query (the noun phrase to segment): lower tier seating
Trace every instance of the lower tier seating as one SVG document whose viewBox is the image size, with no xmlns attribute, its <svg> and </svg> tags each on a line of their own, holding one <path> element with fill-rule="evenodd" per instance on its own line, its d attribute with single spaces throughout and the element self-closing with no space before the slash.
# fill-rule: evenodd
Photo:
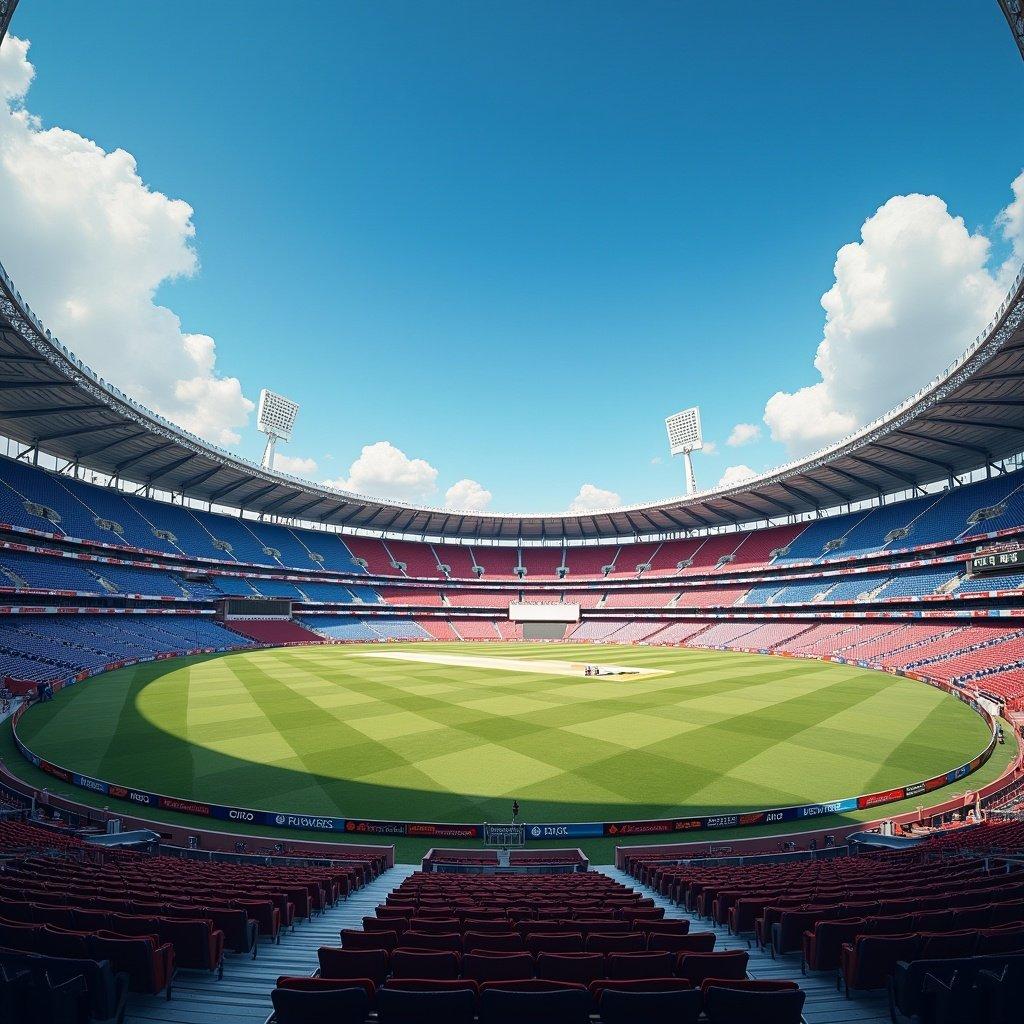
<svg viewBox="0 0 1024 1024">
<path fill-rule="evenodd" d="M 592 1013 L 607 1022 L 734 1022 L 759 1020 L 798 1024 L 805 995 L 793 981 L 757 982 L 746 978 L 748 954 L 743 950 L 715 951 L 714 933 L 690 933 L 688 920 L 667 920 L 653 901 L 599 873 L 579 872 L 570 874 L 526 875 L 510 879 L 499 876 L 416 873 L 391 892 L 359 929 L 342 930 L 339 947 L 321 947 L 316 977 L 281 977 L 273 994 L 276 1024 L 308 1024 L 323 1020 L 363 1021 L 372 1009 L 380 1021 L 390 1021 L 590 1021 Z"/>
</svg>

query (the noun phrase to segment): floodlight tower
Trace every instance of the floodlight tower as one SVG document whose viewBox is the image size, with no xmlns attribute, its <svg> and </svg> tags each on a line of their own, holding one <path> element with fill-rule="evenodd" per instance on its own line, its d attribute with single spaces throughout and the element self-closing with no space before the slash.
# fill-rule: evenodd
<svg viewBox="0 0 1024 1024">
<path fill-rule="evenodd" d="M 667 417 L 665 421 L 671 456 L 683 454 L 685 468 L 687 492 L 688 496 L 697 490 L 691 457 L 692 452 L 701 450 L 703 445 L 699 407 L 692 407 Z"/>
<path fill-rule="evenodd" d="M 268 389 L 261 389 L 258 410 L 258 429 L 267 436 L 267 440 L 261 462 L 263 468 L 272 470 L 276 443 L 280 439 L 286 442 L 290 440 L 300 405 Z"/>
</svg>

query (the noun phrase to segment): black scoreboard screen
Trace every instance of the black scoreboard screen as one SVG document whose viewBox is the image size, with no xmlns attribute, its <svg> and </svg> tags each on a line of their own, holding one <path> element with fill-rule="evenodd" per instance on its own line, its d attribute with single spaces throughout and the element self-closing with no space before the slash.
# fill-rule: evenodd
<svg viewBox="0 0 1024 1024">
<path fill-rule="evenodd" d="M 287 599 L 267 598 L 230 598 L 223 602 L 222 609 L 223 614 L 226 618 L 237 617 L 291 617 L 291 601 Z"/>
<path fill-rule="evenodd" d="M 1024 549 L 1017 550 L 997 551 L 972 557 L 970 561 L 970 575 L 999 574 L 1010 572 L 1024 572 Z"/>
</svg>

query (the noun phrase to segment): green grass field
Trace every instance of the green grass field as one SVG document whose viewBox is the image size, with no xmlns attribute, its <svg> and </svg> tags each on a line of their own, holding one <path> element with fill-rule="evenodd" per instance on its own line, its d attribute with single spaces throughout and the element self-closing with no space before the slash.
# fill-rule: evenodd
<svg viewBox="0 0 1024 1024">
<path fill-rule="evenodd" d="M 834 799 L 915 781 L 956 766 L 979 752 L 988 740 L 984 724 L 968 707 L 928 686 L 874 672 L 821 663 L 699 650 L 531 645 L 433 645 L 277 649 L 148 664 L 104 675 L 28 712 L 18 730 L 24 742 L 44 758 L 87 774 L 172 795 L 264 809 L 355 817 L 456 821 L 506 820 L 514 797 L 529 821 L 606 820 L 757 808 Z M 598 680 L 531 670 L 523 661 L 584 660 L 660 671 L 660 675 Z M 458 660 L 473 656 L 508 659 L 509 669 L 381 658 L 396 651 Z"/>
</svg>

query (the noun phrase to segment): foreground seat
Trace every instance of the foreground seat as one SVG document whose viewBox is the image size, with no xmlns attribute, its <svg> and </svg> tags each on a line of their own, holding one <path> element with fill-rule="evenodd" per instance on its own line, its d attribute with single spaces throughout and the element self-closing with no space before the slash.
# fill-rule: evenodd
<svg viewBox="0 0 1024 1024">
<path fill-rule="evenodd" d="M 852 990 L 885 988 L 899 961 L 911 961 L 916 958 L 920 947 L 920 937 L 916 934 L 890 936 L 859 936 L 853 944 L 845 944 L 842 949 L 841 970 L 847 998 Z"/>
<path fill-rule="evenodd" d="M 702 993 L 697 989 L 668 989 L 661 991 L 642 991 L 610 988 L 602 990 L 598 1004 L 601 1022 L 607 1024 L 696 1024 L 702 1008 Z"/>
<path fill-rule="evenodd" d="M 442 989 L 424 986 L 414 989 L 397 988 L 390 983 L 377 993 L 376 1007 L 378 1021 L 382 1024 L 473 1024 L 477 1009 L 477 997 L 473 985 Z M 408 984 L 415 984 L 411 978 Z"/>
<path fill-rule="evenodd" d="M 373 981 L 375 985 L 381 985 L 385 981 L 388 971 L 388 956 L 383 950 L 360 950 L 340 949 L 333 947 L 319 947 L 318 952 L 318 959 L 320 967 L 320 977 L 324 979 L 340 980 L 360 978 L 367 978 Z"/>
<path fill-rule="evenodd" d="M 492 983 L 482 986 L 479 1003 L 479 1024 L 590 1024 L 591 995 L 584 986 L 549 982 L 546 987 L 542 981 L 529 983 Z"/>
<path fill-rule="evenodd" d="M 683 953 L 679 955 L 676 971 L 677 976 L 689 979 L 693 985 L 700 986 L 705 979 L 726 979 L 741 980 L 746 977 L 746 970 L 749 957 L 746 951 L 741 950 L 704 953 Z"/>
<path fill-rule="evenodd" d="M 704 989 L 704 1010 L 709 1024 L 750 1024 L 755 1021 L 759 1024 L 800 1024 L 805 994 L 802 990 L 764 991 L 710 986 Z"/>
<path fill-rule="evenodd" d="M 86 959 L 67 959 L 0 949 L 0 967 L 11 973 L 28 971 L 33 978 L 50 978 L 55 984 L 75 977 L 84 979 L 88 994 L 88 1010 L 90 1018 L 97 1021 L 120 1020 L 123 1015 L 128 986 L 128 975 L 116 973 L 109 961 L 98 961 Z"/>
<path fill-rule="evenodd" d="M 289 988 L 275 988 L 271 994 L 276 1024 L 364 1024 L 370 1010 L 370 998 L 363 987 L 343 987 L 333 989 L 329 988 L 307 991 Z"/>
<path fill-rule="evenodd" d="M 154 995 L 164 991 L 170 999 L 174 970 L 174 947 L 168 943 L 161 944 L 155 936 L 126 938 L 109 933 L 100 932 L 89 938 L 90 956 L 97 960 L 108 959 L 117 971 L 123 971 L 129 976 L 129 986 L 132 991 Z"/>
</svg>

